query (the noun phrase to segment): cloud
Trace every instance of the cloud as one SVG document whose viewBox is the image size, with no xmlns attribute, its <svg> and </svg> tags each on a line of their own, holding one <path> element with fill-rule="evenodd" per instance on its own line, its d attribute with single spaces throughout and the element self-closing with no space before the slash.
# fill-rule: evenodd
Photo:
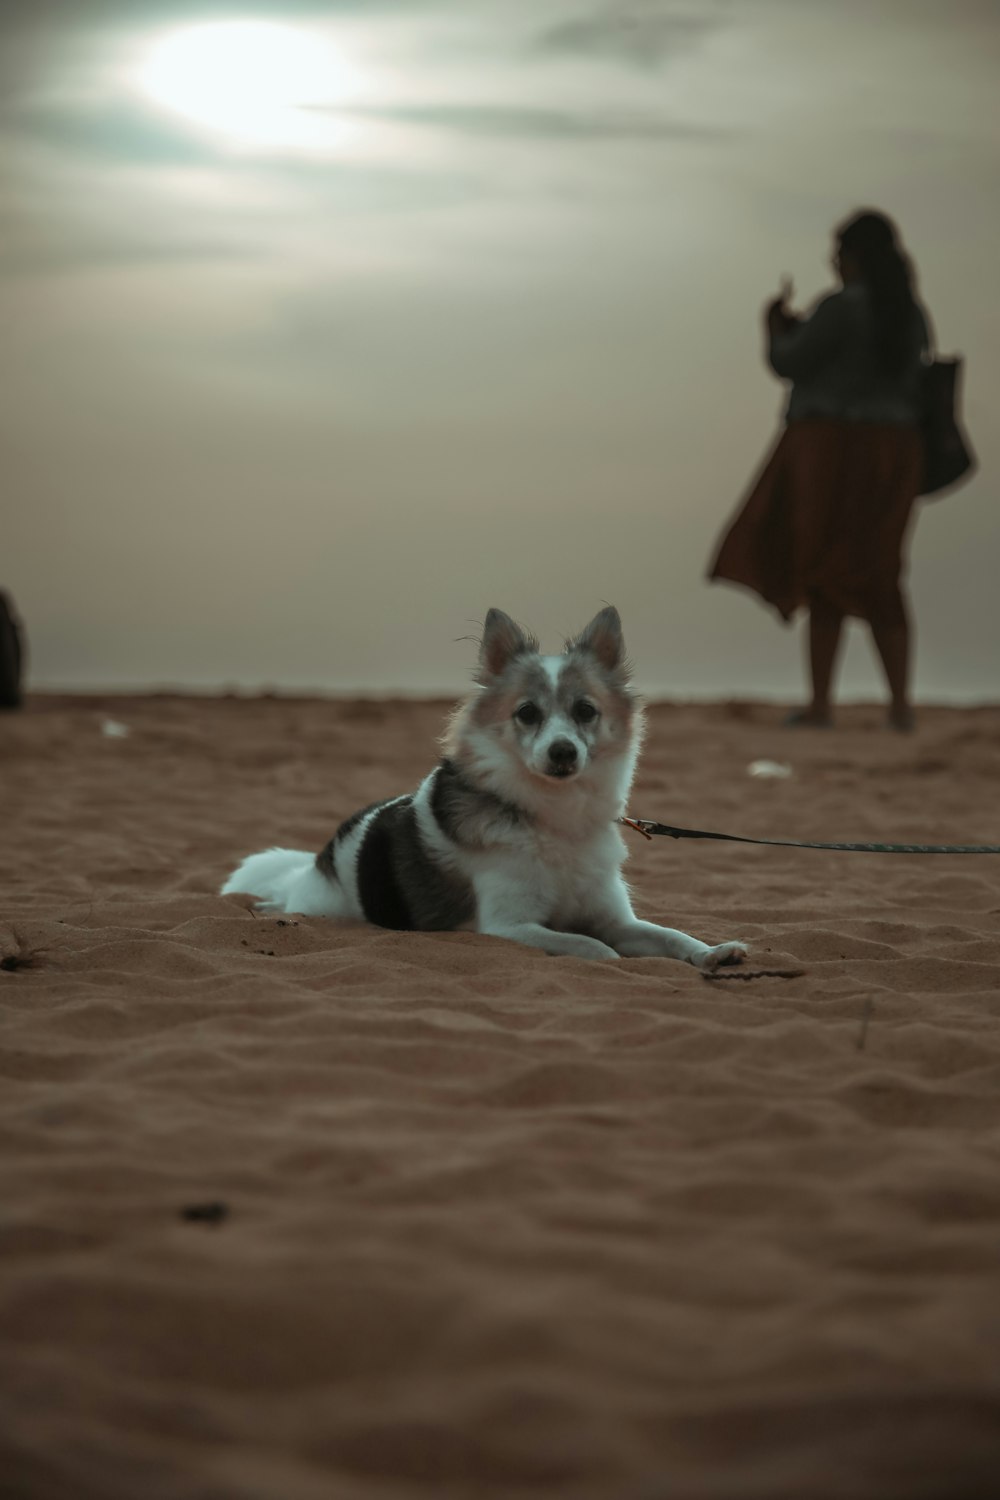
<svg viewBox="0 0 1000 1500">
<path fill-rule="evenodd" d="M 86 0 L 85 6 L 78 0 L 4 0 L 4 19 L 13 25 L 50 34 L 57 27 L 87 29 L 123 23 L 183 24 L 206 19 L 242 18 L 250 14 L 276 10 L 280 7 L 249 3 L 245 0 L 159 0 Z M 413 10 L 412 0 L 293 0 L 284 7 L 289 21 L 308 16 L 355 16 L 361 12 L 393 16 Z"/>
<path fill-rule="evenodd" d="M 3 122 L 10 142 L 18 138 L 56 149 L 70 157 L 155 167 L 195 166 L 224 161 L 227 170 L 267 171 L 268 157 L 255 152 L 220 154 L 195 127 L 127 104 L 77 105 L 25 106 L 7 114 Z M 515 104 L 414 104 L 343 108 L 334 112 L 344 119 L 409 126 L 416 130 L 438 130 L 469 136 L 542 141 L 667 141 L 713 142 L 732 133 L 719 127 L 690 123 L 639 110 L 562 108 Z M 270 157 L 271 169 L 307 175 L 338 169 L 344 164 L 329 155 L 279 155 Z"/>
<path fill-rule="evenodd" d="M 78 104 L 71 107 L 60 105 L 40 106 L 34 105 L 6 112 L 3 125 L 10 136 L 18 136 L 77 155 L 150 163 L 177 164 L 203 162 L 207 155 L 204 141 L 193 128 L 124 104 L 116 106 Z"/>
<path fill-rule="evenodd" d="M 462 134 L 555 140 L 713 140 L 730 133 L 713 127 L 690 124 L 661 117 L 651 113 L 612 110 L 586 111 L 515 105 L 406 105 L 350 111 L 351 115 L 451 131 Z"/>
<path fill-rule="evenodd" d="M 722 18 L 713 6 L 708 14 L 679 12 L 654 4 L 633 4 L 615 6 L 552 24 L 537 36 L 536 47 L 544 53 L 615 59 L 636 67 L 654 68 L 676 55 L 689 50 L 719 26 Z"/>
<path fill-rule="evenodd" d="M 72 9 L 0 110 L 0 131 L 10 168 L 5 191 L 14 225 L 2 252 L 9 272 L 53 274 L 78 266 L 267 259 L 295 253 L 304 211 L 329 229 L 397 215 L 419 217 L 504 199 L 511 191 L 513 163 L 518 191 L 531 192 L 522 168 L 535 164 L 565 173 L 572 188 L 587 167 L 583 146 L 605 143 L 644 162 L 646 148 L 662 143 L 712 143 L 734 133 L 725 128 L 673 117 L 656 81 L 642 94 L 630 77 L 584 91 L 560 74 L 558 52 L 603 47 L 613 53 L 626 29 L 679 44 L 702 31 L 705 23 L 635 7 L 550 25 L 537 42 L 540 27 L 557 12 L 546 0 L 521 0 L 513 28 L 506 8 L 492 6 L 492 24 L 463 27 L 431 0 L 415 0 L 412 25 L 386 33 L 386 46 L 407 61 L 408 97 L 376 99 L 331 112 L 358 126 L 346 151 L 313 154 L 228 148 L 191 123 L 158 111 L 100 71 L 117 44 L 113 20 L 177 16 L 192 4 L 94 0 L 93 8 Z M 402 14 L 404 0 L 374 0 L 372 15 Z M 295 15 L 322 10 L 318 0 L 298 0 Z M 328 6 L 329 14 L 359 10 L 359 2 Z M 55 0 L 38 0 L 40 13 L 54 15 Z M 420 16 L 443 28 L 428 35 Z M 33 7 L 12 0 L 24 20 Z M 373 50 L 382 34 L 371 31 Z"/>
<path fill-rule="evenodd" d="M 303 217 L 330 230 L 339 222 L 357 224 L 394 215 L 428 216 L 479 200 L 493 191 L 481 170 L 457 170 L 453 164 L 409 170 L 405 163 L 347 161 L 313 157 L 258 157 L 250 153 L 221 154 L 193 135 L 127 108 L 34 111 L 0 139 L 7 166 L 0 201 L 8 229 L 0 248 L 0 268 L 16 276 L 49 275 L 89 268 L 166 264 L 259 263 L 298 252 Z"/>
</svg>

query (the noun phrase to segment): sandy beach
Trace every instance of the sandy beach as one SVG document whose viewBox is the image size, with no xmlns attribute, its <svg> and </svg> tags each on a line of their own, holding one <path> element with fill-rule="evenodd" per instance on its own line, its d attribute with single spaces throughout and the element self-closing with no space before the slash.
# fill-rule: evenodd
<svg viewBox="0 0 1000 1500">
<path fill-rule="evenodd" d="M 419 935 L 254 914 L 250 899 L 215 894 L 238 857 L 272 843 L 318 849 L 345 815 L 374 799 L 410 789 L 434 762 L 445 702 L 42 695 L 0 720 L 0 1073 L 0 1494 L 8 1500 L 503 1500 L 516 1495 L 588 1500 L 988 1500 L 1000 1487 L 1000 856 L 886 856 L 632 838 L 629 871 L 639 913 L 713 940 L 748 939 L 748 965 L 714 979 L 665 960 L 587 964 L 467 933 Z M 915 735 L 888 733 L 878 706 L 846 707 L 835 732 L 784 730 L 772 704 L 655 705 L 631 812 L 676 824 L 773 838 L 1000 843 L 1000 707 L 922 709 Z M 750 776 L 759 759 L 789 767 L 786 777 Z"/>
</svg>

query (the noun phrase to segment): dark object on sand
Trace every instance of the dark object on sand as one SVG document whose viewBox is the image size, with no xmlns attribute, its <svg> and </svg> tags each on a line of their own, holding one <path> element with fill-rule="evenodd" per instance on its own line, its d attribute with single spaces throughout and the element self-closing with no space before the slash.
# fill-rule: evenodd
<svg viewBox="0 0 1000 1500">
<path fill-rule="evenodd" d="M 23 705 L 22 678 L 24 652 L 22 628 L 13 607 L 12 599 L 0 589 L 0 709 L 14 709 Z"/>
<path fill-rule="evenodd" d="M 215 1225 L 219 1224 L 227 1218 L 229 1213 L 228 1205 L 220 1201 L 211 1201 L 185 1206 L 180 1212 L 180 1217 L 189 1222 L 200 1222 Z"/>
</svg>

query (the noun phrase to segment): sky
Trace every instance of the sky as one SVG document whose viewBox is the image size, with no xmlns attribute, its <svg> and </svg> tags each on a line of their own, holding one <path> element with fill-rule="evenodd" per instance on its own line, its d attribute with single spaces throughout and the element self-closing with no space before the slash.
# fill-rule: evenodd
<svg viewBox="0 0 1000 1500">
<path fill-rule="evenodd" d="M 31 687 L 457 693 L 468 684 L 480 624 L 490 605 L 508 610 L 556 649 L 608 601 L 619 606 L 639 685 L 653 696 L 800 698 L 803 642 L 749 594 L 704 580 L 715 542 L 778 433 L 784 391 L 762 364 L 759 308 L 787 273 L 803 306 L 830 287 L 830 229 L 855 207 L 876 205 L 898 220 L 943 350 L 966 356 L 965 415 L 981 468 L 959 492 L 920 506 L 910 548 L 918 701 L 984 701 L 999 697 L 1000 319 L 994 285 L 1000 253 L 1000 5 L 991 0 L 479 0 L 217 5 L 175 0 L 7 0 L 0 22 L 0 276 L 3 486 L 0 576 L 27 626 Z M 841 681 L 846 698 L 882 693 L 863 627 L 852 626 Z M 244 57 L 247 33 L 206 31 L 239 23 L 266 37 L 265 59 Z"/>
</svg>

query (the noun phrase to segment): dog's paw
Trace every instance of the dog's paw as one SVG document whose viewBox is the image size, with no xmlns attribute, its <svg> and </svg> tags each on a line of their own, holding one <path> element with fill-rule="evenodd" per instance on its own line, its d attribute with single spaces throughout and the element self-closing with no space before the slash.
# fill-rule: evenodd
<svg viewBox="0 0 1000 1500">
<path fill-rule="evenodd" d="M 695 966 L 703 972 L 710 973 L 723 966 L 739 964 L 748 953 L 747 945 L 737 940 L 720 944 L 709 948 L 693 960 Z"/>
</svg>

